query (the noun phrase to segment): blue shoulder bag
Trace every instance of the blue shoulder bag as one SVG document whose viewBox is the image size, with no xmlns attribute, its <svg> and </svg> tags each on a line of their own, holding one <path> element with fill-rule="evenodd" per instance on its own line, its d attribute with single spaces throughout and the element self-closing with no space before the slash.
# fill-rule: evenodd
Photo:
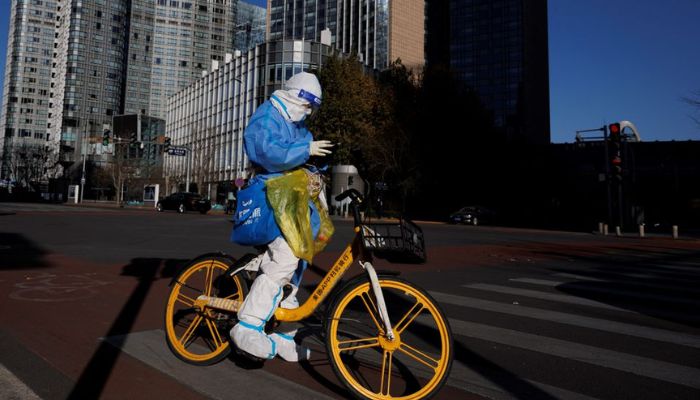
<svg viewBox="0 0 700 400">
<path fill-rule="evenodd" d="M 241 245 L 252 246 L 265 245 L 281 235 L 281 232 L 274 218 L 274 213 L 267 200 L 265 181 L 271 177 L 277 176 L 280 174 L 270 174 L 268 175 L 257 175 L 250 180 L 247 186 L 240 190 L 238 193 L 236 212 L 233 219 L 234 225 L 231 235 L 231 241 Z"/>
</svg>

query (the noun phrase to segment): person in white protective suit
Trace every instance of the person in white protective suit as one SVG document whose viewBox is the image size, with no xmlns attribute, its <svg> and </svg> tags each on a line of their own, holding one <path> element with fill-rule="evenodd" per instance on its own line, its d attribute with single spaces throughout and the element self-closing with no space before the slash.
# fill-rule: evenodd
<svg viewBox="0 0 700 400">
<path fill-rule="evenodd" d="M 322 91 L 319 81 L 314 74 L 302 72 L 291 77 L 285 84 L 285 89 L 276 91 L 257 109 L 244 133 L 244 148 L 250 160 L 262 174 L 277 173 L 293 169 L 307 162 L 310 156 L 325 156 L 331 153 L 332 144 L 327 140 L 314 141 L 312 135 L 304 126 L 304 119 L 321 104 Z M 308 358 L 311 351 L 296 344 L 294 340 L 295 330 L 288 332 L 277 332 L 267 335 L 264 328 L 283 298 L 283 287 L 289 284 L 299 265 L 299 261 L 281 234 L 269 243 L 266 252 L 256 259 L 261 272 L 255 280 L 238 313 L 239 322 L 231 329 L 231 338 L 238 349 L 261 359 L 271 359 L 278 355 L 289 362 Z M 282 306 L 286 308 L 297 308 L 296 285 Z"/>
</svg>

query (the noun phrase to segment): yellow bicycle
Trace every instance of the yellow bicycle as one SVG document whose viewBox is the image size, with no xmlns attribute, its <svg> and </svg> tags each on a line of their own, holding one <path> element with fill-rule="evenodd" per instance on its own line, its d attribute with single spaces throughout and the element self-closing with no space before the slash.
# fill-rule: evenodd
<svg viewBox="0 0 700 400">
<path fill-rule="evenodd" d="M 327 356 L 337 377 L 357 398 L 376 399 L 425 399 L 437 393 L 447 380 L 453 357 L 452 335 L 448 321 L 440 307 L 426 291 L 399 277 L 375 272 L 372 256 L 393 261 L 425 261 L 425 250 L 422 232 L 419 227 L 406 219 L 395 223 L 362 223 L 359 212 L 362 196 L 353 188 L 336 197 L 339 202 L 350 197 L 350 208 L 354 217 L 355 236 L 303 305 L 295 309 L 277 308 L 273 320 L 280 322 L 300 321 L 310 317 L 332 292 L 323 320 Z M 246 267 L 252 256 L 236 260 L 222 253 L 202 255 L 184 268 L 173 279 L 165 313 L 166 342 L 175 355 L 187 363 L 198 365 L 209 365 L 220 361 L 230 353 L 232 345 L 227 333 L 236 322 L 236 313 L 247 293 L 247 283 L 251 278 Z M 333 289 L 356 259 L 366 272 L 350 280 L 339 290 Z"/>
</svg>

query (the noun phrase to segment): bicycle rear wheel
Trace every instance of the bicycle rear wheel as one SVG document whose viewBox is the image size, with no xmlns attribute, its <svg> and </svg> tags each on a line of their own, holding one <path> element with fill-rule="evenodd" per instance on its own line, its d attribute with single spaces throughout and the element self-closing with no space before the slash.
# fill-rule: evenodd
<svg viewBox="0 0 700 400">
<path fill-rule="evenodd" d="M 365 278 L 352 281 L 340 292 L 330 309 L 326 326 L 326 345 L 330 361 L 336 376 L 356 397 L 371 399 L 424 399 L 434 395 L 444 384 L 448 377 L 453 357 L 452 336 L 448 322 L 439 306 L 425 291 L 398 277 L 379 276 L 379 280 L 393 327 L 395 339 L 390 341 L 386 336 L 369 281 Z"/>
<path fill-rule="evenodd" d="M 235 314 L 200 306 L 194 301 L 201 295 L 212 296 L 243 301 L 244 297 L 247 292 L 247 286 L 240 276 L 230 277 L 227 272 L 233 260 L 218 256 L 203 256 L 191 262 L 175 279 L 165 308 L 165 319 L 166 341 L 171 351 L 182 360 L 193 365 L 211 365 L 223 359 L 229 354 L 231 349 L 228 332 L 235 323 Z"/>
</svg>

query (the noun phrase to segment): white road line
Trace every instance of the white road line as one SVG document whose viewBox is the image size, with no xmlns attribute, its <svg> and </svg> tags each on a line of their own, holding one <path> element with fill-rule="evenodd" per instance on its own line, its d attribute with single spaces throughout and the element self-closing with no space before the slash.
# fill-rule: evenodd
<svg viewBox="0 0 700 400">
<path fill-rule="evenodd" d="M 700 336 L 671 331 L 667 330 L 617 322 L 565 313 L 485 300 L 431 291 L 429 292 L 438 302 L 511 315 L 559 323 L 625 335 L 696 348 L 700 348 Z"/>
<path fill-rule="evenodd" d="M 612 310 L 624 312 L 634 312 L 634 311 L 609 305 L 598 301 L 590 300 L 568 295 L 548 293 L 525 289 L 514 288 L 503 286 L 487 284 L 470 284 L 468 285 L 462 285 L 462 287 L 493 292 L 533 298 L 552 301 L 563 303 L 581 305 Z"/>
<path fill-rule="evenodd" d="M 700 369 L 693 368 L 671 363 L 581 344 L 522 332 L 454 319 L 449 319 L 453 334 L 474 338 L 518 348 L 607 368 L 690 387 L 700 389 Z"/>
<path fill-rule="evenodd" d="M 509 387 L 504 387 L 482 375 L 481 373 L 456 359 L 454 359 L 450 373 L 446 383 L 447 385 L 494 400 L 515 400 L 523 398 L 508 391 Z M 518 378 L 554 398 L 572 400 L 596 400 L 596 399 L 582 394 L 528 379 Z M 432 372 L 419 363 L 405 358 L 400 361 L 407 366 L 419 377 L 428 378 L 432 376 Z M 315 335 L 310 335 L 303 338 L 303 344 L 313 350 L 319 348 L 325 349 L 325 342 Z M 367 362 L 376 362 L 377 358 L 368 358 L 359 353 L 355 356 Z M 423 321 L 427 324 L 433 325 L 431 321 Z"/>
<path fill-rule="evenodd" d="M 689 288 L 684 288 L 677 285 L 665 285 L 653 283 L 636 281 L 631 281 L 627 282 L 620 279 L 611 280 L 607 280 L 583 276 L 571 274 L 567 274 L 559 273 L 552 276 L 575 279 L 580 281 L 595 282 L 599 282 L 613 284 L 625 284 L 631 286 L 635 286 L 673 291 L 674 292 L 696 292 L 696 295 L 700 295 L 700 291 Z M 560 284 L 574 284 L 578 282 L 564 282 L 525 278 L 514 278 L 508 280 L 516 282 L 547 286 L 557 286 Z"/>
<path fill-rule="evenodd" d="M 644 268 L 648 267 L 651 268 L 660 268 L 665 270 L 678 271 L 689 272 L 697 274 L 700 273 L 700 266 L 685 266 L 675 265 L 661 264 L 656 263 L 652 264 L 648 264 L 641 266 Z"/>
<path fill-rule="evenodd" d="M 453 363 L 447 384 L 454 387 L 494 400 L 512 400 L 521 399 L 524 397 L 508 392 L 508 387 L 502 387 L 483 376 L 477 371 L 456 360 Z M 594 400 L 596 399 L 582 394 L 528 379 L 520 378 L 525 382 L 556 399 L 577 400 Z"/>
<path fill-rule="evenodd" d="M 626 312 L 638 314 L 645 312 L 652 313 L 656 316 L 680 319 L 684 321 L 695 322 L 700 321 L 700 316 L 696 313 L 689 313 L 670 311 L 664 308 L 652 308 L 646 307 L 642 308 L 628 309 L 613 306 L 600 302 L 571 295 L 557 294 L 525 289 L 515 288 L 489 284 L 480 284 L 461 285 L 463 287 L 492 292 L 539 299 L 569 304 L 581 305 L 612 310 L 622 312 Z M 649 296 L 644 297 L 649 299 Z"/>
<path fill-rule="evenodd" d="M 185 363 L 175 357 L 167 347 L 162 330 L 151 330 L 110 337 L 104 339 L 122 351 L 199 392 L 212 399 L 231 399 L 237 393 L 244 394 L 250 398 L 284 398 L 304 400 L 311 399 L 330 399 L 330 397 L 294 382 L 261 369 L 257 370 L 244 370 L 231 363 L 225 362 L 206 367 L 193 366 Z"/>
<path fill-rule="evenodd" d="M 624 289 L 617 289 L 605 287 L 587 286 L 577 285 L 576 282 L 566 282 L 527 278 L 513 278 L 508 280 L 510 281 L 540 285 L 550 287 L 556 287 L 562 285 L 569 284 L 576 288 L 576 290 L 603 293 L 645 300 L 653 300 L 667 304 L 670 303 L 691 305 L 700 307 L 700 301 L 691 299 L 652 294 Z M 609 282 L 610 284 L 615 285 L 615 282 Z"/>
<path fill-rule="evenodd" d="M 614 276 L 613 278 L 607 279 L 590 277 L 569 273 L 556 273 L 551 276 L 571 278 L 582 280 L 599 281 L 619 281 L 625 278 L 632 278 L 648 280 L 658 280 L 683 282 L 688 283 L 688 278 L 677 278 L 666 276 L 661 276 L 654 274 L 632 273 L 610 272 L 595 271 L 595 273 L 601 273 Z"/>
<path fill-rule="evenodd" d="M 41 400 L 41 398 L 2 364 L 0 362 L 0 398 L 9 399 L 36 400 Z"/>
</svg>

